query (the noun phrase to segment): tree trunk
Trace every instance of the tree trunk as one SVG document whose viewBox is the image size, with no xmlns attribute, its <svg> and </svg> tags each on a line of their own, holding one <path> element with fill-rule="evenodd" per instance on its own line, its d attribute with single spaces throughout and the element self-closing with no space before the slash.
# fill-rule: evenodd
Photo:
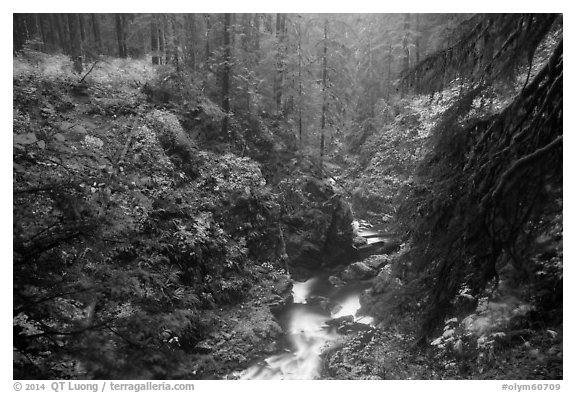
<svg viewBox="0 0 576 393">
<path fill-rule="evenodd" d="M 50 51 L 54 51 L 58 46 L 57 34 L 56 32 L 55 25 L 53 21 L 53 14 L 42 14 L 41 20 L 46 41 L 46 48 Z"/>
<path fill-rule="evenodd" d="M 123 14 L 115 14 L 116 30 L 118 46 L 118 53 L 120 58 L 125 58 L 129 55 L 127 54 L 126 35 L 126 16 Z"/>
<path fill-rule="evenodd" d="M 152 61 L 152 65 L 156 65 L 160 64 L 160 58 L 158 54 L 159 52 L 159 30 L 156 15 L 153 14 L 151 24 L 151 43 Z"/>
<path fill-rule="evenodd" d="M 26 39 L 28 40 L 32 40 L 35 36 L 36 32 L 35 29 L 35 25 L 34 14 L 23 14 L 24 16 L 24 23 L 26 35 Z"/>
<path fill-rule="evenodd" d="M 177 24 L 176 15 L 171 14 L 171 21 L 172 43 L 172 59 L 177 71 L 180 73 L 184 54 L 180 50 L 181 45 L 180 40 L 180 32 L 177 28 Z"/>
<path fill-rule="evenodd" d="M 56 14 L 59 19 L 59 23 L 61 30 L 61 36 L 63 39 L 62 44 L 63 52 L 66 54 L 71 54 L 71 46 L 70 33 L 67 16 L 64 14 Z"/>
<path fill-rule="evenodd" d="M 195 51 L 196 29 L 195 14 L 186 14 L 185 18 L 186 18 L 186 63 L 193 71 L 195 68 Z"/>
<path fill-rule="evenodd" d="M 231 16 L 230 25 L 230 38 L 229 36 L 230 44 L 232 49 L 235 47 L 236 43 L 236 25 L 237 23 L 236 18 L 236 14 L 232 12 Z"/>
<path fill-rule="evenodd" d="M 419 64 L 420 62 L 420 14 L 416 14 L 416 24 L 415 28 L 416 32 L 415 43 L 415 64 Z M 418 94 L 420 91 L 420 77 L 417 73 L 414 78 L 414 83 L 416 91 Z"/>
<path fill-rule="evenodd" d="M 23 23 L 26 40 L 30 40 L 32 39 L 34 34 L 33 28 L 33 22 L 31 19 L 30 14 L 22 14 L 23 16 Z"/>
<path fill-rule="evenodd" d="M 387 81 L 387 91 L 386 95 L 388 101 L 389 99 L 392 86 L 391 84 L 392 82 L 392 44 L 393 43 L 389 42 L 388 55 L 388 60 Z"/>
<path fill-rule="evenodd" d="M 82 55 L 82 42 L 80 32 L 80 23 L 79 14 L 67 14 L 68 20 L 68 24 L 70 36 L 71 50 L 70 54 L 73 61 L 74 67 L 74 71 L 79 74 L 83 72 Z"/>
<path fill-rule="evenodd" d="M 79 23 L 81 40 L 83 44 L 85 43 L 87 38 L 86 29 L 86 23 L 84 14 L 78 14 L 79 18 Z"/>
<path fill-rule="evenodd" d="M 230 34 L 231 14 L 225 12 L 224 17 L 224 59 L 222 73 L 222 106 L 225 116 L 222 125 L 222 134 L 225 138 L 229 133 L 228 124 L 230 108 L 230 84 L 231 62 L 231 45 Z"/>
<path fill-rule="evenodd" d="M 327 51 L 328 29 L 328 21 L 325 19 L 324 28 L 323 55 L 322 76 L 322 102 L 321 125 L 320 155 L 319 167 L 320 169 L 320 176 L 322 175 L 323 165 L 324 152 L 325 138 L 325 127 L 327 107 Z"/>
<path fill-rule="evenodd" d="M 404 21 L 404 34 L 402 42 L 403 54 L 403 65 L 402 69 L 405 73 L 409 68 L 410 63 L 409 58 L 410 58 L 409 41 L 410 18 L 410 13 L 406 13 Z"/>
<path fill-rule="evenodd" d="M 416 14 L 416 24 L 415 28 L 416 32 L 415 43 L 415 54 L 416 58 L 415 60 L 416 64 L 420 64 L 420 14 Z"/>
<path fill-rule="evenodd" d="M 273 14 L 264 14 L 264 30 L 269 33 L 272 34 L 274 33 L 274 29 Z"/>
<path fill-rule="evenodd" d="M 274 87 L 275 96 L 276 108 L 277 113 L 281 113 L 282 109 L 282 96 L 283 84 L 284 62 L 284 41 L 285 35 L 284 33 L 285 15 L 278 13 L 276 16 L 276 34 L 277 42 L 276 65 L 276 73 Z"/>
<path fill-rule="evenodd" d="M 205 17 L 206 28 L 205 37 L 205 55 L 207 61 L 209 59 L 211 55 L 210 40 L 211 24 L 211 20 L 210 15 L 206 14 Z"/>
<path fill-rule="evenodd" d="M 258 51 L 260 49 L 260 45 L 261 21 L 261 15 L 259 14 L 254 14 L 254 24 L 253 28 L 254 36 L 254 50 Z"/>
<path fill-rule="evenodd" d="M 165 64 L 166 62 L 166 45 L 165 24 L 163 18 L 158 19 L 158 42 L 159 60 L 160 64 Z"/>
<path fill-rule="evenodd" d="M 53 30 L 55 39 L 55 47 L 62 50 L 64 53 L 64 43 L 65 39 L 62 35 L 62 29 L 59 16 L 58 14 L 50 14 L 51 26 Z"/>
<path fill-rule="evenodd" d="M 249 52 L 252 48 L 250 47 L 252 40 L 253 33 L 252 30 L 252 22 L 253 14 L 248 13 L 246 14 L 242 14 L 241 27 L 242 25 L 242 34 L 240 38 L 240 44 L 243 51 Z"/>
<path fill-rule="evenodd" d="M 95 44 L 96 48 L 97 54 L 101 54 L 103 49 L 102 46 L 102 40 L 100 24 L 100 16 L 97 14 L 91 14 L 94 39 Z"/>
<path fill-rule="evenodd" d="M 36 35 L 39 39 L 41 43 L 39 48 L 43 51 L 47 50 L 46 49 L 46 45 L 47 41 L 46 36 L 45 29 L 43 28 L 42 19 L 41 20 L 43 14 L 34 14 L 34 21 L 36 33 Z"/>
<path fill-rule="evenodd" d="M 25 19 L 23 14 L 14 13 L 13 16 L 13 49 L 14 52 L 20 51 L 23 47 L 27 39 L 27 31 Z"/>
<path fill-rule="evenodd" d="M 179 63 L 178 42 L 178 38 L 174 23 L 175 17 L 174 13 L 165 15 L 166 37 L 166 60 L 167 64 L 171 63 L 175 66 L 177 71 L 179 71 Z"/>
<path fill-rule="evenodd" d="M 368 74 L 369 82 L 368 86 L 369 90 L 369 113 L 371 118 L 373 118 L 375 113 L 374 109 L 375 103 L 375 93 L 376 79 L 373 74 L 373 55 L 371 38 L 372 37 L 368 36 L 368 62 L 369 60 L 368 69 Z"/>
<path fill-rule="evenodd" d="M 404 14 L 404 36 L 402 39 L 402 49 L 403 53 L 402 62 L 402 73 L 407 73 L 410 66 L 410 45 L 409 47 L 410 39 L 410 32 L 409 34 L 410 26 L 410 14 Z M 402 97 L 404 96 L 404 93 L 407 87 L 403 83 L 400 89 Z"/>
<path fill-rule="evenodd" d="M 298 119 L 299 141 L 299 148 L 301 156 L 303 155 L 303 141 L 302 118 L 303 91 L 302 80 L 302 42 L 301 27 L 301 23 L 299 20 L 298 25 L 298 72 L 299 86 L 298 90 L 299 94 L 298 109 Z"/>
<path fill-rule="evenodd" d="M 284 40 L 284 62 L 283 79 L 285 82 L 290 75 L 290 94 L 286 95 L 285 93 L 286 98 L 284 104 L 284 113 L 287 115 L 291 114 L 294 110 L 295 106 L 295 96 L 294 92 L 296 91 L 296 75 L 295 71 L 296 65 L 292 62 L 288 61 L 290 54 L 289 52 L 291 48 L 290 41 L 289 43 L 290 35 L 288 34 L 287 21 L 287 17 L 284 13 L 283 22 L 283 27 L 282 25 Z"/>
<path fill-rule="evenodd" d="M 36 13 L 32 13 L 34 14 L 27 14 L 28 16 L 28 22 L 30 37 L 33 38 L 39 39 L 41 38 L 38 14 Z"/>
</svg>

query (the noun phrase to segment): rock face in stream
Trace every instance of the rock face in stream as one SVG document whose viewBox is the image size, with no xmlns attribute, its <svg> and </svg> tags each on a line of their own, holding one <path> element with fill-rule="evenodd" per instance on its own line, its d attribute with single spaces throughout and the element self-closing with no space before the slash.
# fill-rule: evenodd
<svg viewBox="0 0 576 393">
<path fill-rule="evenodd" d="M 390 258 L 386 255 L 372 255 L 364 260 L 350 264 L 347 268 L 342 271 L 341 278 L 347 282 L 363 280 L 367 280 L 377 276 L 381 268 L 389 263 Z"/>
<path fill-rule="evenodd" d="M 286 228 L 285 236 L 286 248 L 290 265 L 308 268 L 316 268 L 320 266 L 335 266 L 356 257 L 356 251 L 353 245 L 354 234 L 352 225 L 353 217 L 351 207 L 334 189 L 330 183 L 313 177 L 305 177 L 282 184 L 287 210 L 283 220 Z"/>
<path fill-rule="evenodd" d="M 360 258 L 366 258 L 372 255 L 378 254 L 379 255 L 386 254 L 390 254 L 396 252 L 400 249 L 401 243 L 401 239 L 391 238 L 385 241 L 381 241 L 369 244 L 365 244 L 358 247 L 358 254 Z"/>
<path fill-rule="evenodd" d="M 373 277 L 377 274 L 377 270 L 372 268 L 362 261 L 356 262 L 348 266 L 341 274 L 342 279 L 348 281 L 365 280 Z"/>
</svg>

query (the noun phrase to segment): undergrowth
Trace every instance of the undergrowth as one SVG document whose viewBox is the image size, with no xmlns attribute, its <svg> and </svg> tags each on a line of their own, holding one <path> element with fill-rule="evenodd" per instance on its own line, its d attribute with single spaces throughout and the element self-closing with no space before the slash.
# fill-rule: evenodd
<svg viewBox="0 0 576 393">
<path fill-rule="evenodd" d="M 276 254 L 278 205 L 255 161 L 232 154 L 223 155 L 199 149 L 173 112 L 148 104 L 141 88 L 156 72 L 143 61 L 101 59 L 81 84 L 67 57 L 28 52 L 14 59 L 14 206 L 14 378 L 162 378 L 167 379 L 192 378 L 194 347 L 214 328 L 207 310 L 233 305 L 245 299 L 251 287 L 259 281 L 258 265 L 267 263 L 281 271 Z"/>
</svg>

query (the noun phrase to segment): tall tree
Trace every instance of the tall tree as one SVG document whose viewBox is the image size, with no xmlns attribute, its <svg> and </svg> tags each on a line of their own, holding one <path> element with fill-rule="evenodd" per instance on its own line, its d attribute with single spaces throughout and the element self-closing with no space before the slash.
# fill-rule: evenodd
<svg viewBox="0 0 576 393">
<path fill-rule="evenodd" d="M 54 28 L 53 15 L 51 14 L 41 14 L 41 22 L 45 37 L 46 47 L 47 51 L 54 51 L 59 45 L 57 37 L 57 33 L 55 27 Z"/>
<path fill-rule="evenodd" d="M 68 23 L 67 19 L 64 14 L 52 14 L 55 28 L 57 32 L 59 39 L 59 45 L 63 52 L 67 54 L 70 53 L 70 43 L 69 34 Z"/>
<path fill-rule="evenodd" d="M 277 42 L 276 65 L 276 73 L 274 82 L 274 89 L 276 106 L 276 110 L 279 114 L 282 109 L 282 100 L 284 69 L 284 58 L 286 49 L 285 47 L 286 31 L 285 33 L 286 18 L 285 14 L 278 13 L 276 16 L 276 36 Z"/>
<path fill-rule="evenodd" d="M 25 43 L 28 38 L 28 31 L 25 18 L 23 14 L 13 13 L 13 26 L 14 24 L 13 41 L 14 51 L 18 51 L 21 50 Z"/>
<path fill-rule="evenodd" d="M 83 70 L 82 53 L 82 42 L 80 32 L 80 25 L 79 14 L 67 14 L 68 23 L 70 35 L 71 50 L 70 54 L 72 58 L 74 66 L 74 70 L 78 73 L 81 73 Z"/>
<path fill-rule="evenodd" d="M 212 53 L 211 54 L 210 38 L 212 26 L 211 25 L 211 17 L 208 13 L 204 16 L 205 18 L 206 30 L 204 35 L 205 37 L 205 56 L 206 60 L 210 58 Z"/>
<path fill-rule="evenodd" d="M 409 40 L 410 36 L 410 14 L 406 13 L 404 17 L 404 31 L 402 41 L 402 50 L 403 54 L 402 59 L 402 73 L 406 73 L 410 67 L 410 49 L 409 44 L 410 44 Z M 404 93 L 406 88 L 402 88 L 401 90 L 402 96 Z"/>
<path fill-rule="evenodd" d="M 324 19 L 324 23 L 323 52 L 322 59 L 322 101 L 321 124 L 320 149 L 320 159 L 319 163 L 320 173 L 323 169 L 323 164 L 325 144 L 326 115 L 328 106 L 327 93 L 327 74 L 328 66 L 327 62 L 328 52 L 328 19 Z"/>
<path fill-rule="evenodd" d="M 118 53 L 119 57 L 124 58 L 128 56 L 126 37 L 127 19 L 125 14 L 115 14 L 115 22 L 117 39 L 118 47 Z"/>
<path fill-rule="evenodd" d="M 300 154 L 303 154 L 303 139 L 302 116 L 303 94 L 303 86 L 302 77 L 303 65 L 302 42 L 302 23 L 301 18 L 298 18 L 297 30 L 298 48 L 297 46 L 298 62 L 298 123 L 299 145 Z"/>
<path fill-rule="evenodd" d="M 260 47 L 260 43 L 261 23 L 261 14 L 260 14 L 255 13 L 253 19 L 253 26 L 252 30 L 254 37 L 254 49 L 259 51 Z"/>
<path fill-rule="evenodd" d="M 420 38 L 421 18 L 420 14 L 416 14 L 415 29 L 415 62 L 416 64 L 420 63 Z"/>
<path fill-rule="evenodd" d="M 93 13 L 95 14 L 91 14 L 93 33 L 95 45 L 96 50 L 98 54 L 102 53 L 103 48 L 102 43 L 102 39 L 100 23 L 100 16 L 101 15 Z"/>
<path fill-rule="evenodd" d="M 166 24 L 163 15 L 158 16 L 158 56 L 160 59 L 160 64 L 166 64 L 167 60 L 167 55 L 168 51 L 166 49 L 167 45 L 166 44 Z"/>
<path fill-rule="evenodd" d="M 403 55 L 403 71 L 407 71 L 410 67 L 410 52 L 411 30 L 411 14 L 409 13 L 404 14 L 403 35 L 402 45 Z"/>
<path fill-rule="evenodd" d="M 36 14 L 38 13 L 34 14 L 34 21 L 36 28 L 36 35 L 40 41 L 40 49 L 44 51 L 46 50 L 47 40 L 47 33 L 45 28 L 44 27 L 42 14 Z"/>
<path fill-rule="evenodd" d="M 160 64 L 166 64 L 166 36 L 165 32 L 166 28 L 164 21 L 164 19 L 161 14 L 157 20 L 158 22 L 158 55 Z"/>
<path fill-rule="evenodd" d="M 177 31 L 176 24 L 176 14 L 164 14 L 164 20 L 166 35 L 166 60 L 167 64 L 171 63 L 175 66 L 178 71 L 180 70 L 179 53 L 179 35 Z"/>
<path fill-rule="evenodd" d="M 150 29 L 151 46 L 152 58 L 152 64 L 156 65 L 160 64 L 159 47 L 159 27 L 156 15 L 152 15 Z"/>
<path fill-rule="evenodd" d="M 85 44 L 87 39 L 86 28 L 87 23 L 85 19 L 85 14 L 80 14 L 82 13 L 78 14 L 79 24 L 80 35 L 82 43 Z"/>
<path fill-rule="evenodd" d="M 194 69 L 196 64 L 196 57 L 195 53 L 196 43 L 196 25 L 195 14 L 185 14 L 186 45 L 185 43 L 186 51 L 186 64 L 192 69 Z"/>
<path fill-rule="evenodd" d="M 369 109 L 370 117 L 373 118 L 374 116 L 374 109 L 376 98 L 376 88 L 377 84 L 373 82 L 377 79 L 374 76 L 374 71 L 375 67 L 374 60 L 374 53 L 371 37 L 369 34 L 368 45 L 368 76 L 370 81 L 369 96 Z"/>
<path fill-rule="evenodd" d="M 387 80 L 386 99 L 389 100 L 390 98 L 390 93 L 392 89 L 392 63 L 393 59 L 392 54 L 392 43 L 393 42 L 389 41 L 388 46 L 388 52 L 387 73 Z"/>
<path fill-rule="evenodd" d="M 222 125 L 222 135 L 226 137 L 229 131 L 230 94 L 231 60 L 231 41 L 230 37 L 231 33 L 231 14 L 225 12 L 224 17 L 224 56 L 222 70 L 222 107 L 225 114 Z"/>
</svg>

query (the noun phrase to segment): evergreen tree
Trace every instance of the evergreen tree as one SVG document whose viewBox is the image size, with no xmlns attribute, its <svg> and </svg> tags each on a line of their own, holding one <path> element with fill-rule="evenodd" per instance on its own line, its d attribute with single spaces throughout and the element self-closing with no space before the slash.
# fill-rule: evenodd
<svg viewBox="0 0 576 393">
<path fill-rule="evenodd" d="M 411 225 L 413 231 L 411 259 L 417 271 L 424 272 L 417 281 L 425 291 L 428 302 L 423 334 L 429 334 L 450 309 L 452 301 L 462 287 L 472 288 L 473 294 L 480 294 L 491 281 L 496 288 L 503 271 L 513 267 L 515 284 L 535 278 L 529 274 L 533 269 L 533 239 L 542 229 L 543 213 L 559 209 L 555 202 L 562 191 L 562 42 L 551 52 L 548 61 L 535 76 L 529 72 L 524 82 L 515 88 L 515 96 L 511 103 L 501 111 L 483 116 L 471 115 L 474 101 L 490 87 L 503 87 L 514 85 L 519 71 L 529 69 L 536 49 L 557 22 L 558 15 L 499 14 L 475 16 L 460 26 L 461 35 L 450 47 L 423 60 L 405 78 L 414 78 L 417 74 L 421 82 L 418 88 L 428 92 L 445 86 L 436 75 L 445 74 L 445 80 L 464 78 L 466 90 L 433 131 L 429 153 L 419 170 L 421 187 L 428 192 L 413 197 L 410 209 L 417 209 L 422 216 Z"/>
</svg>

